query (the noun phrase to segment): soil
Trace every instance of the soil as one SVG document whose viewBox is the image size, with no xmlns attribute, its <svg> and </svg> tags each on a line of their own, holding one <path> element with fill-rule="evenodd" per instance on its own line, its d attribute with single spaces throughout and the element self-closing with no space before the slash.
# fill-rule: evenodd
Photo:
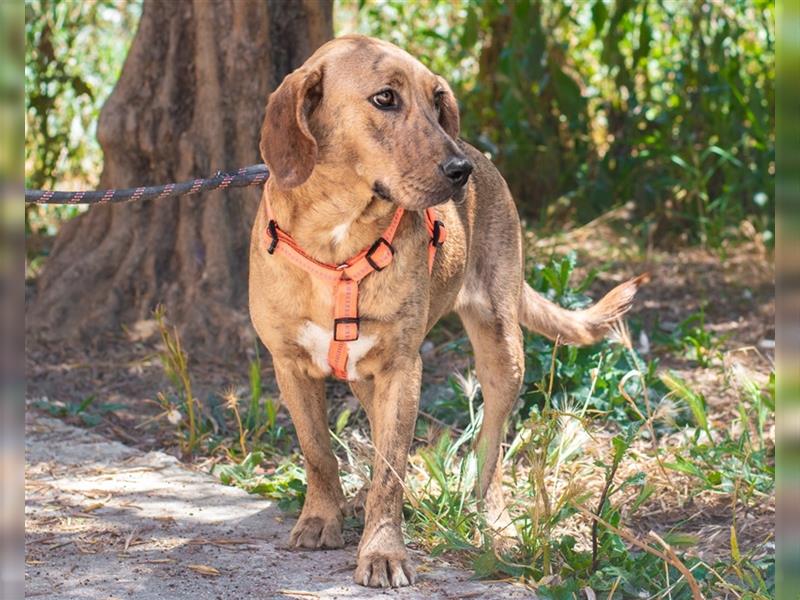
<svg viewBox="0 0 800 600">
<path fill-rule="evenodd" d="M 297 551 L 285 547 L 293 521 L 270 502 L 236 488 L 221 486 L 215 478 L 189 469 L 167 453 L 141 451 L 30 410 L 26 422 L 26 596 L 52 600 L 86 598 L 101 599 L 174 600 L 205 598 L 370 598 L 386 594 L 402 599 L 511 598 L 532 597 L 527 590 L 506 584 L 491 584 L 470 580 L 470 573 L 411 549 L 418 568 L 418 581 L 414 587 L 385 591 L 365 588 L 352 583 L 357 540 L 350 534 L 350 544 L 341 550 Z"/>
</svg>

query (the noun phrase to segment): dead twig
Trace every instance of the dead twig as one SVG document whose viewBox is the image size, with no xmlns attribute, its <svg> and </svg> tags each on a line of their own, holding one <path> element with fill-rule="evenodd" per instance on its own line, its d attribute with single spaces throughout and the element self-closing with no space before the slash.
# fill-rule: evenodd
<svg viewBox="0 0 800 600">
<path fill-rule="evenodd" d="M 607 522 L 597 515 L 578 504 L 572 503 L 572 505 L 577 511 L 602 525 L 606 528 L 640 549 L 653 555 L 673 566 L 683 575 L 691 589 L 693 600 L 704 600 L 698 584 L 692 573 L 680 560 L 664 541 L 659 538 L 661 544 L 670 549 L 668 553 L 662 552 L 653 548 L 647 544 L 639 540 L 630 534 L 619 529 Z M 650 535 L 657 537 L 652 531 Z"/>
</svg>

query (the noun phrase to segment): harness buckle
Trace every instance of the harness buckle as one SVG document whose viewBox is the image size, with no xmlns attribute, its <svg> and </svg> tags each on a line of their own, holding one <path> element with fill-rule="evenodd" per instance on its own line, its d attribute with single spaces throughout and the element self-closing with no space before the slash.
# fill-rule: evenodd
<svg viewBox="0 0 800 600">
<path fill-rule="evenodd" d="M 273 218 L 268 224 L 267 231 L 271 237 L 272 240 L 267 250 L 271 256 L 274 252 L 279 240 L 277 230 L 277 226 L 276 222 Z"/>
<path fill-rule="evenodd" d="M 357 340 L 359 336 L 359 332 L 360 318 L 356 317 L 343 317 L 334 319 L 333 340 L 337 342 L 348 342 Z M 347 327 L 340 338 L 339 333 L 339 326 L 355 325 L 355 330 L 353 336 L 353 330 Z"/>
<path fill-rule="evenodd" d="M 372 268 L 376 271 L 382 271 L 391 261 L 395 253 L 395 249 L 392 244 L 382 237 L 380 237 L 372 245 L 365 255 L 365 258 Z M 373 259 L 373 255 L 381 248 L 381 245 L 385 245 L 389 249 L 390 253 L 388 260 L 382 261 L 384 264 L 380 264 Z"/>
<path fill-rule="evenodd" d="M 438 248 L 443 246 L 446 236 L 446 232 L 445 225 L 442 221 L 438 220 L 434 220 L 433 224 L 433 228 L 431 238 L 431 246 Z"/>
</svg>

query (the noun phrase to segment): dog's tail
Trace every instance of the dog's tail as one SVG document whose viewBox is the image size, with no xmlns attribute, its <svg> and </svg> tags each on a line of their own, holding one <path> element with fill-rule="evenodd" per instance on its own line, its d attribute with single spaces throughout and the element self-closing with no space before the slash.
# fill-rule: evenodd
<svg viewBox="0 0 800 600">
<path fill-rule="evenodd" d="M 586 309 L 574 311 L 565 309 L 551 302 L 539 294 L 525 282 L 520 302 L 520 322 L 525 328 L 554 340 L 558 338 L 561 343 L 577 345 L 590 345 L 604 338 L 617 320 L 629 310 L 638 288 L 649 280 L 649 274 L 643 274 L 629 280 L 612 289 L 600 301 Z"/>
</svg>

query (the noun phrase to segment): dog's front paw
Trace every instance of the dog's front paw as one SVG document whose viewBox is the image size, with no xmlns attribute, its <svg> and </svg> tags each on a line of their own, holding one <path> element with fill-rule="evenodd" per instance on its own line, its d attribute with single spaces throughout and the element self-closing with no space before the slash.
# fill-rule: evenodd
<svg viewBox="0 0 800 600">
<path fill-rule="evenodd" d="M 340 548 L 344 546 L 344 540 L 342 534 L 342 525 L 341 518 L 324 518 L 320 516 L 302 516 L 291 532 L 289 544 L 294 547 L 312 549 Z"/>
<path fill-rule="evenodd" d="M 401 552 L 377 552 L 358 557 L 357 566 L 354 575 L 354 579 L 356 583 L 364 586 L 385 588 L 390 587 L 402 587 L 415 584 L 416 578 L 416 571 L 405 550 Z"/>
</svg>

